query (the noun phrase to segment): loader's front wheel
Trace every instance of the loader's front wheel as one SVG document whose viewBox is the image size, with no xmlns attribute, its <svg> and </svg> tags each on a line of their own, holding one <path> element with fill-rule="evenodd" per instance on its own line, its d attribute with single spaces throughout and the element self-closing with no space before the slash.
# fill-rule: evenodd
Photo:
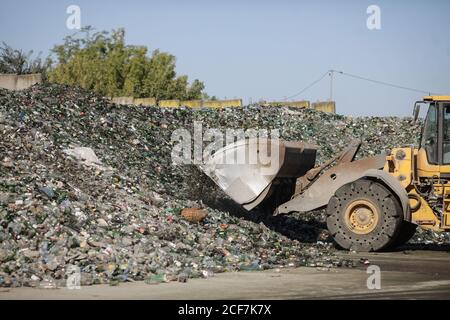
<svg viewBox="0 0 450 320">
<path fill-rule="evenodd" d="M 401 246 L 405 244 L 415 235 L 417 227 L 419 227 L 417 225 L 410 222 L 404 221 L 403 222 L 401 226 L 400 226 L 398 234 L 390 245 L 390 248 L 394 249 L 395 248 L 399 246 Z"/>
<path fill-rule="evenodd" d="M 383 250 L 389 246 L 399 231 L 400 226 L 403 220 L 403 213 L 398 199 L 393 195 L 391 191 L 382 184 L 371 180 L 361 179 L 349 184 L 345 185 L 336 191 L 335 195 L 330 200 L 327 209 L 327 225 L 330 232 L 338 245 L 345 249 L 363 252 Z"/>
</svg>

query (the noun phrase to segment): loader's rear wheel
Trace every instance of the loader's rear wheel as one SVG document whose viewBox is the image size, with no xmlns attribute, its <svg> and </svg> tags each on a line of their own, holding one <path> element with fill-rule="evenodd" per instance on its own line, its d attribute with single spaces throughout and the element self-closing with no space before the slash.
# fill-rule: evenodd
<svg viewBox="0 0 450 320">
<path fill-rule="evenodd" d="M 374 181 L 362 179 L 349 184 L 345 185 L 336 191 L 335 195 L 330 200 L 327 209 L 327 225 L 330 232 L 338 245 L 345 249 L 363 252 L 374 251 L 379 251 L 387 248 L 398 234 L 403 218 L 402 208 L 397 198 L 393 195 L 391 191 L 382 184 Z"/>
</svg>

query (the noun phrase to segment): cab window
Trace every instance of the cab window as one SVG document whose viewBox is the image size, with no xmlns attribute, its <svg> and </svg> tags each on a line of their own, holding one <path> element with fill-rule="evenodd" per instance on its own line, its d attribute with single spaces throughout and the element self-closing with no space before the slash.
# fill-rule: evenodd
<svg viewBox="0 0 450 320">
<path fill-rule="evenodd" d="M 445 103 L 443 106 L 444 117 L 443 120 L 443 164 L 450 164 L 450 103 Z"/>
<path fill-rule="evenodd" d="M 426 118 L 421 143 L 421 147 L 425 149 L 427 156 L 428 163 L 433 164 L 438 164 L 437 149 L 438 138 L 437 123 L 437 109 L 435 104 L 430 104 Z M 449 140 L 449 147 L 450 145 L 450 138 Z"/>
</svg>

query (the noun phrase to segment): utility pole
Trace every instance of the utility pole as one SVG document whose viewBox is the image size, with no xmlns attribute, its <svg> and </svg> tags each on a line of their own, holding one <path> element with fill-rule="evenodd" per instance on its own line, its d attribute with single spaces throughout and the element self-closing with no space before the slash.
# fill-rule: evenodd
<svg viewBox="0 0 450 320">
<path fill-rule="evenodd" d="M 333 84 L 334 70 L 330 70 L 329 72 L 330 78 L 330 98 L 329 100 L 330 102 L 333 101 Z"/>
</svg>

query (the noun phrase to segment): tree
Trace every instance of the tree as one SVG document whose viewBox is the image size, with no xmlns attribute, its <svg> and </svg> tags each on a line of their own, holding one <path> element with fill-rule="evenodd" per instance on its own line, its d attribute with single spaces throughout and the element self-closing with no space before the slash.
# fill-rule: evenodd
<svg viewBox="0 0 450 320">
<path fill-rule="evenodd" d="M 4 42 L 3 41 L 0 47 L 0 73 L 23 74 L 42 73 L 45 78 L 46 71 L 52 61 L 48 59 L 44 61 L 41 58 L 39 54 L 36 58 L 32 58 L 33 51 L 26 53 L 21 50 L 16 50 L 11 47 Z"/>
<path fill-rule="evenodd" d="M 125 32 L 122 28 L 111 32 L 93 32 L 92 27 L 85 27 L 80 32 L 65 38 L 63 44 L 55 46 L 52 51 L 56 56 L 57 62 L 49 73 L 49 80 L 54 82 L 73 85 L 79 85 L 87 89 L 94 90 L 106 96 L 153 97 L 159 99 L 199 99 L 203 96 L 204 84 L 196 78 L 190 86 L 187 75 L 176 76 L 176 59 L 173 55 L 155 50 L 148 56 L 148 49 L 144 46 L 125 45 Z"/>
</svg>

